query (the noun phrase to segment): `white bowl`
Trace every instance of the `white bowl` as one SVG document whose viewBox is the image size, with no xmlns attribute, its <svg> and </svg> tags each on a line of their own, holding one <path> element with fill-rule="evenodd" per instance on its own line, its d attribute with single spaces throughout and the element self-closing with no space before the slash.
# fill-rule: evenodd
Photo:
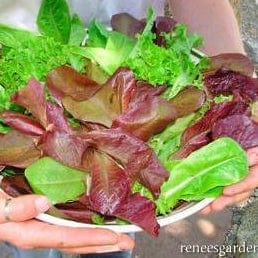
<svg viewBox="0 0 258 258">
<path fill-rule="evenodd" d="M 56 225 L 72 227 L 95 228 L 103 228 L 112 230 L 116 232 L 124 233 L 128 233 L 142 231 L 143 229 L 135 225 L 131 224 L 122 225 L 114 224 L 108 224 L 100 225 L 83 223 L 65 219 L 56 217 L 44 213 L 37 216 L 37 219 L 41 221 Z M 213 198 L 207 198 L 198 202 L 192 202 L 181 208 L 176 209 L 169 214 L 169 215 L 158 218 L 158 222 L 161 227 L 174 223 L 196 213 L 201 210 L 209 204 L 215 199 Z"/>
</svg>

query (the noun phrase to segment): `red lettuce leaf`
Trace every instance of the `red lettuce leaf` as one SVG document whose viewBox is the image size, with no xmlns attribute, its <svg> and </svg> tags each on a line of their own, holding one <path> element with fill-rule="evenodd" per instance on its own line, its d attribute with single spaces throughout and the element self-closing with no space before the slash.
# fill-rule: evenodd
<svg viewBox="0 0 258 258">
<path fill-rule="evenodd" d="M 132 98 L 135 94 L 135 92 L 138 88 L 136 79 L 135 79 L 132 71 L 126 68 L 119 68 L 116 72 L 114 76 L 112 76 L 108 82 L 110 86 L 114 91 L 117 97 L 118 102 L 119 100 L 120 108 L 121 108 L 120 113 L 123 112 L 127 109 Z"/>
<path fill-rule="evenodd" d="M 97 213 L 93 211 L 88 208 L 87 205 L 84 204 L 78 201 L 74 202 L 73 202 L 61 204 L 56 204 L 55 206 L 58 210 L 57 212 L 59 216 L 66 218 L 67 218 L 80 222 L 89 223 L 93 223 L 92 218 L 92 216 L 96 214 Z"/>
<path fill-rule="evenodd" d="M 160 192 L 160 187 L 168 177 L 168 173 L 165 169 L 160 163 L 156 155 L 152 149 L 146 144 L 141 140 L 121 129 L 105 129 L 107 130 L 95 131 L 89 132 L 86 136 L 90 143 L 94 146 L 99 150 L 109 155 L 119 162 L 128 173 L 132 183 L 136 180 L 138 180 L 154 194 L 154 196 L 158 196 Z"/>
<path fill-rule="evenodd" d="M 47 120 L 48 126 L 47 130 L 53 130 L 53 129 L 69 133 L 71 133 L 73 132 L 64 114 L 64 109 L 61 107 L 53 103 L 49 102 L 47 102 L 46 109 Z M 52 128 L 49 128 L 50 127 Z"/>
<path fill-rule="evenodd" d="M 160 46 L 166 46 L 166 42 L 162 33 L 168 33 L 172 31 L 177 23 L 172 17 L 166 16 L 158 16 L 155 21 L 152 29 L 153 31 L 156 35 L 155 43 Z"/>
<path fill-rule="evenodd" d="M 137 103 L 130 108 L 119 116 L 118 118 L 113 121 L 112 128 L 121 128 L 133 134 L 138 138 L 144 140 L 142 141 L 147 141 L 152 136 L 156 133 L 158 133 L 164 129 L 168 124 L 177 118 L 177 114 L 176 110 L 171 103 L 161 97 L 155 97 L 153 98 L 149 98 L 142 102 Z"/>
<path fill-rule="evenodd" d="M 69 134 L 65 132 L 54 131 L 52 132 L 46 132 L 44 136 L 42 137 L 38 147 L 40 148 L 45 156 L 49 156 L 65 165 L 80 169 L 85 169 L 82 164 L 83 162 L 83 156 L 89 145 L 85 140 L 78 136 Z"/>
<path fill-rule="evenodd" d="M 258 78 L 253 78 L 224 68 L 218 70 L 215 74 L 209 75 L 205 77 L 204 83 L 209 92 L 212 96 L 216 96 L 221 94 L 226 95 L 235 94 L 239 94 L 246 102 L 250 102 L 254 101 L 258 99 Z"/>
<path fill-rule="evenodd" d="M 205 113 L 203 117 L 193 124 L 186 129 L 183 133 L 181 139 L 181 147 L 177 152 L 172 155 L 173 158 L 181 159 L 186 157 L 192 152 L 207 144 L 212 141 L 211 131 L 215 123 L 230 116 L 235 115 L 250 115 L 250 111 L 248 105 L 241 101 L 233 101 L 229 102 L 224 102 L 217 104 L 213 104 L 209 110 Z"/>
<path fill-rule="evenodd" d="M 12 97 L 12 102 L 20 105 L 24 107 L 30 111 L 35 119 L 39 122 L 38 126 L 40 129 L 42 125 L 46 130 L 55 128 L 56 129 L 64 131 L 69 132 L 71 131 L 68 124 L 67 120 L 64 115 L 64 111 L 62 107 L 57 106 L 57 105 L 46 100 L 46 99 L 43 87 L 37 80 L 31 79 L 26 87 L 19 91 L 15 93 Z M 17 112 L 17 120 L 13 119 L 11 127 L 13 126 L 19 130 L 26 132 L 26 130 L 30 130 L 32 122 L 28 121 L 24 116 L 22 120 L 20 115 Z M 20 121 L 23 120 L 23 126 L 17 127 L 17 124 L 22 122 Z M 26 127 L 26 122 L 28 122 Z M 33 124 L 36 126 L 36 123 Z M 14 112 L 13 117 L 14 119 Z"/>
<path fill-rule="evenodd" d="M 94 210 L 106 215 L 113 215 L 113 212 L 120 206 L 122 201 L 129 195 L 130 191 L 130 182 L 129 177 L 126 171 L 122 168 L 112 159 L 106 155 L 95 151 L 92 156 L 90 164 L 91 178 L 91 182 L 89 198 L 90 205 Z"/>
<path fill-rule="evenodd" d="M 75 101 L 80 101 L 88 99 L 94 95 L 100 88 L 101 86 L 94 81 L 88 77 L 81 74 L 72 68 L 68 66 L 61 66 L 55 69 L 54 69 L 47 75 L 46 82 L 48 88 L 51 93 L 54 97 L 60 101 L 64 96 L 68 96 L 72 97 Z"/>
<path fill-rule="evenodd" d="M 91 172 L 92 180 L 89 197 L 85 196 L 81 198 L 81 201 L 86 200 L 86 205 L 89 199 L 90 208 L 104 215 L 119 217 L 137 225 L 141 227 L 151 234 L 155 236 L 158 234 L 159 226 L 156 219 L 155 206 L 153 202 L 148 199 L 137 194 L 132 194 L 131 191 L 129 175 L 126 170 L 125 170 L 112 159 L 103 153 L 94 152 L 92 161 L 91 162 Z"/>
<path fill-rule="evenodd" d="M 232 115 L 220 120 L 216 122 L 215 123 L 212 128 L 212 138 L 215 139 L 226 136 L 232 138 L 238 142 L 244 149 L 246 149 L 254 147 L 258 145 L 258 124 L 251 120 L 249 116 L 243 115 Z"/>
<path fill-rule="evenodd" d="M 173 98 L 169 100 L 172 105 L 173 105 L 177 112 L 178 117 L 182 117 L 192 113 L 196 111 L 204 104 L 206 99 L 206 95 L 204 91 L 196 88 L 190 87 L 188 87 L 180 92 Z"/>
<path fill-rule="evenodd" d="M 33 192 L 28 183 L 24 175 L 17 175 L 13 176 L 7 176 L 2 179 L 1 184 L 1 188 L 4 192 L 13 197 L 17 197 L 21 195 L 28 194 L 32 194 Z"/>
<path fill-rule="evenodd" d="M 211 74 L 213 74 L 221 68 L 225 68 L 242 74 L 251 77 L 253 76 L 255 69 L 255 68 L 252 62 L 249 58 L 249 57 L 240 53 L 225 53 L 209 57 L 210 62 L 210 66 L 208 70 L 204 72 L 206 75 Z"/>
<path fill-rule="evenodd" d="M 158 236 L 159 231 L 160 227 L 156 219 L 155 212 L 156 208 L 153 202 L 150 200 L 141 196 L 140 194 L 136 193 L 128 197 L 125 202 L 115 214 L 118 217 L 126 220 L 137 225 L 142 228 L 151 235 L 154 236 Z"/>
<path fill-rule="evenodd" d="M 187 143 L 190 139 L 204 132 L 210 132 L 211 128 L 212 128 L 213 124 L 219 120 L 231 115 L 238 114 L 250 114 L 250 110 L 248 109 L 248 105 L 241 101 L 231 101 L 229 102 L 225 102 L 217 104 L 212 104 L 212 105 L 208 111 L 206 112 L 204 116 L 195 123 L 187 128 L 184 132 L 181 138 L 181 142 L 183 145 Z"/>
<path fill-rule="evenodd" d="M 120 13 L 113 15 L 111 18 L 111 26 L 113 30 L 120 32 L 128 36 L 133 38 L 137 36 L 137 34 L 142 33 L 146 25 L 146 20 L 144 19 L 139 20 L 134 18 L 134 17 L 127 13 Z M 152 28 L 152 32 L 156 35 L 155 42 L 158 45 L 164 45 L 165 42 L 162 33 L 167 32 L 171 32 L 174 28 L 177 22 L 171 17 L 167 16 L 158 16 L 154 22 Z"/>
<path fill-rule="evenodd" d="M 35 118 L 39 121 L 42 126 L 46 128 L 47 126 L 46 105 L 46 100 L 44 94 L 43 86 L 37 81 L 35 79 L 31 79 L 26 87 L 17 92 L 12 96 L 11 100 L 15 103 L 24 107 L 30 111 Z"/>
<path fill-rule="evenodd" d="M 9 111 L 4 111 L 2 114 L 2 116 L 4 123 L 8 125 L 14 129 L 28 135 L 39 136 L 43 134 L 45 130 L 44 129 L 38 122 L 34 119 L 30 117 L 17 112 Z"/>
<path fill-rule="evenodd" d="M 137 33 L 141 33 L 143 30 L 146 24 L 147 23 L 143 20 L 139 20 L 127 13 L 120 13 L 113 15 L 111 18 L 111 26 L 113 30 L 120 32 L 128 36 L 133 38 L 135 37 Z"/>
<path fill-rule="evenodd" d="M 114 89 L 114 84 L 120 84 L 116 87 L 121 88 L 119 87 L 125 88 L 123 84 L 127 82 L 123 74 L 121 76 L 119 70 L 103 85 L 101 87 L 92 97 L 86 100 L 80 101 L 75 101 L 72 97 L 68 96 L 64 96 L 62 99 L 62 103 L 67 111 L 71 113 L 75 118 L 81 121 L 86 122 L 97 123 L 109 127 L 111 126 L 112 122 L 121 112 L 121 105 L 119 101 L 119 97 L 116 93 Z"/>
<path fill-rule="evenodd" d="M 35 161 L 41 157 L 41 151 L 35 147 L 40 137 L 34 136 L 26 135 L 14 130 L 13 130 L 8 133 L 2 137 L 0 137 L 0 165 L 19 167 L 20 168 L 25 168 Z"/>
<path fill-rule="evenodd" d="M 172 154 L 170 158 L 175 159 L 181 159 L 185 158 L 189 155 L 194 151 L 208 144 L 212 140 L 210 136 L 209 135 L 209 131 L 211 130 L 206 130 L 196 135 L 188 140 L 179 150 Z"/>
<path fill-rule="evenodd" d="M 145 82 L 135 80 L 131 71 L 127 69 L 118 69 L 118 78 L 123 74 L 123 81 L 128 83 L 119 83 L 118 79 L 113 85 L 113 87 L 116 91 L 116 93 L 119 97 L 122 108 L 122 113 L 112 122 L 112 128 L 121 128 L 133 134 L 137 137 L 145 141 L 147 141 L 150 137 L 164 129 L 167 125 L 177 117 L 176 111 L 168 101 L 159 96 L 165 89 L 164 85 L 160 87 L 155 87 Z"/>
</svg>

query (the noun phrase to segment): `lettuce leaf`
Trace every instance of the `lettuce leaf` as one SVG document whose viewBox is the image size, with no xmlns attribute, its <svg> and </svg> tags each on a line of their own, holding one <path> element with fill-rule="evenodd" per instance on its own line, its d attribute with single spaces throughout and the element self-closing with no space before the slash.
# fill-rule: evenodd
<svg viewBox="0 0 258 258">
<path fill-rule="evenodd" d="M 177 95 L 185 86 L 192 85 L 198 88 L 201 88 L 203 83 L 203 78 L 201 72 L 204 69 L 208 67 L 208 59 L 204 57 L 197 62 L 192 60 L 191 55 L 192 48 L 196 48 L 203 44 L 201 37 L 195 34 L 188 34 L 186 26 L 182 24 L 177 24 L 172 32 L 163 34 L 165 41 L 165 47 L 156 45 L 154 41 L 156 36 L 152 31 L 155 15 L 153 10 L 149 8 L 147 15 L 147 24 L 142 34 L 138 35 L 137 43 L 124 65 L 132 69 L 137 78 L 138 79 L 145 80 L 154 85 L 160 85 L 164 84 L 168 86 L 167 90 L 164 92 L 163 96 L 169 99 Z"/>
<path fill-rule="evenodd" d="M 43 194 L 47 196 L 53 203 L 61 203 L 69 201 L 78 199 L 80 195 L 85 192 L 86 188 L 84 181 L 85 176 L 86 176 L 85 172 L 73 169 L 63 165 L 48 157 L 45 157 L 38 160 L 29 166 L 25 170 L 25 176 L 27 179 L 34 192 L 38 194 Z"/>
<path fill-rule="evenodd" d="M 245 151 L 233 140 L 230 138 L 220 138 L 196 151 L 191 154 L 186 158 L 176 163 L 170 160 L 166 162 L 165 166 L 170 173 L 169 180 L 164 183 L 161 188 L 161 193 L 159 198 L 156 203 L 158 212 L 163 214 L 171 211 L 171 210 L 178 201 L 183 199 L 188 200 L 198 200 L 207 197 L 217 197 L 221 192 L 223 186 L 229 185 L 237 182 L 245 177 L 248 172 L 248 164 Z"/>
<path fill-rule="evenodd" d="M 43 35 L 54 38 L 57 41 L 64 44 L 68 43 L 71 29 L 71 19 L 68 5 L 66 0 L 43 0 L 41 4 L 37 19 L 37 24 L 40 32 Z"/>
</svg>

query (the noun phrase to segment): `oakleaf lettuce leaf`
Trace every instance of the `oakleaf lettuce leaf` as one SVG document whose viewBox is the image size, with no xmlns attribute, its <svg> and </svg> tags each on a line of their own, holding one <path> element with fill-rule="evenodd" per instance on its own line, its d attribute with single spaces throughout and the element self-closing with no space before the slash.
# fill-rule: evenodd
<svg viewBox="0 0 258 258">
<path fill-rule="evenodd" d="M 168 160 L 165 166 L 170 173 L 169 179 L 161 187 L 161 193 L 157 203 L 158 212 L 163 214 L 169 212 L 179 200 L 198 200 L 207 197 L 206 192 L 209 197 L 216 197 L 221 194 L 223 187 L 224 186 L 233 184 L 244 178 L 248 172 L 248 163 L 245 151 L 233 140 L 229 138 L 221 138 L 209 144 L 194 152 L 180 162 L 175 163 L 175 162 Z"/>
</svg>

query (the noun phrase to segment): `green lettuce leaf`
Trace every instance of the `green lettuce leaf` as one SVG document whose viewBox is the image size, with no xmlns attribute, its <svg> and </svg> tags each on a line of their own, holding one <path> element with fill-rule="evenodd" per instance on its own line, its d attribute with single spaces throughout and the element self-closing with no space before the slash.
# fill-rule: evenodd
<svg viewBox="0 0 258 258">
<path fill-rule="evenodd" d="M 106 27 L 95 19 L 94 19 L 92 20 L 91 20 L 88 26 L 88 35 L 87 46 L 97 48 L 105 48 L 109 34 L 109 32 Z"/>
<path fill-rule="evenodd" d="M 13 48 L 19 47 L 22 44 L 35 37 L 36 35 L 37 37 L 37 33 L 31 32 L 26 30 L 20 29 L 15 28 L 4 24 L 0 24 L 0 44 L 6 47 Z"/>
<path fill-rule="evenodd" d="M 177 150 L 180 145 L 180 141 L 182 133 L 193 120 L 195 118 L 195 114 L 191 114 L 185 117 L 179 118 L 174 122 L 174 123 L 170 125 L 164 130 L 160 133 L 152 137 L 148 144 L 153 148 L 159 159 L 163 164 L 168 160 L 170 155 L 172 154 Z"/>
<path fill-rule="evenodd" d="M 73 45 L 80 46 L 83 42 L 85 38 L 87 33 L 82 20 L 81 19 L 77 14 L 74 14 L 71 20 L 71 30 L 69 40 L 69 45 Z"/>
<path fill-rule="evenodd" d="M 35 193 L 40 194 L 46 195 L 53 203 L 64 203 L 70 201 L 74 201 L 78 199 L 80 195 L 85 192 L 86 188 L 84 181 L 86 175 L 85 172 L 70 168 L 59 163 L 49 157 L 45 157 L 38 160 L 26 168 L 25 172 L 25 176 L 29 183 Z"/>
<path fill-rule="evenodd" d="M 135 44 L 134 40 L 120 33 L 116 32 L 110 32 L 109 36 L 108 36 L 105 48 L 99 47 L 90 47 L 72 48 L 72 53 L 82 56 L 94 61 L 100 65 L 100 66 L 107 74 L 112 75 L 121 65 L 127 57 L 132 50 Z"/>
<path fill-rule="evenodd" d="M 245 151 L 233 140 L 230 138 L 221 138 L 209 144 L 194 152 L 184 159 L 179 162 L 175 163 L 168 160 L 165 166 L 171 174 L 168 181 L 163 184 L 161 188 L 161 194 L 156 203 L 157 205 L 158 212 L 163 214 L 169 212 L 179 200 L 198 200 L 207 197 L 217 197 L 221 192 L 222 187 L 235 183 L 244 178 L 248 172 L 248 163 Z"/>
<path fill-rule="evenodd" d="M 43 35 L 54 38 L 55 40 L 64 44 L 68 43 L 70 35 L 71 27 L 71 19 L 69 9 L 66 0 L 43 0 L 41 4 L 37 19 L 37 24 L 40 32 Z"/>
<path fill-rule="evenodd" d="M 203 79 L 201 71 L 209 66 L 209 60 L 205 57 L 201 57 L 195 60 L 191 57 L 192 49 L 202 45 L 202 38 L 196 34 L 188 34 L 186 25 L 178 23 L 172 33 L 163 33 L 167 47 L 156 45 L 154 41 L 155 35 L 152 31 L 152 26 L 154 22 L 155 16 L 153 9 L 149 8 L 147 15 L 147 24 L 142 34 L 138 35 L 137 42 L 133 50 L 125 61 L 124 65 L 132 69 L 137 78 L 141 80 L 145 80 L 154 85 L 162 85 L 164 84 L 168 86 L 167 90 L 162 94 L 165 98 L 170 99 L 178 94 L 186 86 L 192 85 L 198 88 L 201 88 L 203 84 Z"/>
</svg>

